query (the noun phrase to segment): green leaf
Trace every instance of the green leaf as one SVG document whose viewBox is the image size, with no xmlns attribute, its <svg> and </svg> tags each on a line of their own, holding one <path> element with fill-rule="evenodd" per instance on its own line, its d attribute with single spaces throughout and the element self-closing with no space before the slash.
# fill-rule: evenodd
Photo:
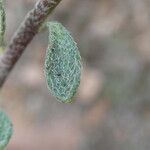
<svg viewBox="0 0 150 150">
<path fill-rule="evenodd" d="M 4 41 L 5 27 L 6 26 L 5 19 L 5 12 L 4 7 L 3 0 L 0 0 L 0 46 L 3 46 L 4 45 Z"/>
<path fill-rule="evenodd" d="M 0 150 L 3 150 L 6 146 L 7 145 L 12 134 L 12 124 L 8 117 L 7 116 L 4 112 L 0 111 Z"/>
<path fill-rule="evenodd" d="M 46 54 L 45 61 L 45 74 L 48 86 L 53 96 L 54 95 L 60 102 L 67 103 L 72 102 L 72 99 L 76 92 L 80 82 L 81 68 L 81 60 L 80 53 L 79 53 L 77 45 L 72 37 L 69 32 L 60 23 L 54 22 L 49 22 L 47 24 L 49 31 L 49 43 Z"/>
</svg>

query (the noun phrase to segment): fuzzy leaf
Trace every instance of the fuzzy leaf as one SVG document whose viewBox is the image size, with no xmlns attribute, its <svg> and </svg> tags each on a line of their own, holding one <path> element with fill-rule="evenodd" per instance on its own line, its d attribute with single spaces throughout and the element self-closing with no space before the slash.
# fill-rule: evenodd
<svg viewBox="0 0 150 150">
<path fill-rule="evenodd" d="M 53 95 L 61 102 L 67 103 L 72 102 L 72 99 L 76 92 L 80 82 L 81 68 L 81 60 L 80 53 L 79 53 L 77 45 L 70 34 L 60 23 L 54 22 L 48 22 L 47 25 L 49 29 L 49 43 L 46 54 L 45 61 L 45 74 L 47 81 L 48 86 Z"/>
<path fill-rule="evenodd" d="M 0 0 L 0 46 L 3 46 L 4 42 L 5 26 L 6 26 L 5 23 L 5 12 L 4 7 L 3 0 Z"/>
<path fill-rule="evenodd" d="M 5 113 L 0 111 L 0 150 L 3 150 L 6 146 L 7 145 L 12 134 L 12 125 L 9 119 L 6 115 Z"/>
</svg>

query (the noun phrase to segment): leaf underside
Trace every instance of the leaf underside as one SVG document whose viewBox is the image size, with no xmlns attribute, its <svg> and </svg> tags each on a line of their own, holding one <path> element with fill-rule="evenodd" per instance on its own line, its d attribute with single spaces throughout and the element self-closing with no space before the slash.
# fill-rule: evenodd
<svg viewBox="0 0 150 150">
<path fill-rule="evenodd" d="M 0 150 L 3 150 L 6 146 L 7 145 L 12 134 L 12 125 L 9 119 L 6 115 L 5 113 L 0 111 Z"/>
<path fill-rule="evenodd" d="M 0 46 L 3 46 L 4 42 L 5 26 L 6 26 L 5 19 L 5 12 L 4 7 L 3 0 L 0 0 Z"/>
<path fill-rule="evenodd" d="M 77 45 L 70 34 L 60 23 L 54 22 L 50 22 L 47 24 L 49 31 L 49 43 L 46 54 L 45 63 L 45 74 L 47 81 L 48 86 L 52 94 L 53 95 L 61 102 L 68 103 L 72 101 L 72 99 L 76 92 L 80 82 L 81 68 L 81 60 L 80 53 L 79 53 Z"/>
</svg>

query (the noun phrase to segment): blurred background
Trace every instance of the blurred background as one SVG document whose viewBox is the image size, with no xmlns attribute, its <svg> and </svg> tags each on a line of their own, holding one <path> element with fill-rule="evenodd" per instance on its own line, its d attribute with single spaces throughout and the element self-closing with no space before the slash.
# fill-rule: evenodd
<svg viewBox="0 0 150 150">
<path fill-rule="evenodd" d="M 78 45 L 82 57 L 83 67 L 81 83 L 74 103 L 70 104 L 61 104 L 53 97 L 46 87 L 46 83 L 43 72 L 43 63 L 48 41 L 48 33 L 44 32 L 37 35 L 28 47 L 11 73 L 1 92 L 0 99 L 0 105 L 10 117 L 14 126 L 14 134 L 6 150 L 150 150 L 150 8 L 150 0 L 63 0 L 48 19 L 60 21 L 72 34 Z M 37 0 L 16 0 L 10 1 L 6 0 L 7 25 L 6 38 L 7 43 L 27 13 L 34 5 Z"/>
</svg>

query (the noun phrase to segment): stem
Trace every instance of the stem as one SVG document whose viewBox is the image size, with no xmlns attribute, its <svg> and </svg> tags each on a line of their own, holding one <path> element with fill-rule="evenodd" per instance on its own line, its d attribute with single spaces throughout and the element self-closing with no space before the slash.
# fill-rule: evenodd
<svg viewBox="0 0 150 150">
<path fill-rule="evenodd" d="M 2 87 L 7 77 L 14 66 L 27 46 L 38 32 L 38 30 L 42 24 L 48 16 L 54 9 L 59 3 L 62 0 L 39 0 L 34 7 L 27 15 L 16 32 L 13 36 L 11 40 L 9 45 L 6 48 L 6 49 L 0 58 L 0 87 Z"/>
</svg>

